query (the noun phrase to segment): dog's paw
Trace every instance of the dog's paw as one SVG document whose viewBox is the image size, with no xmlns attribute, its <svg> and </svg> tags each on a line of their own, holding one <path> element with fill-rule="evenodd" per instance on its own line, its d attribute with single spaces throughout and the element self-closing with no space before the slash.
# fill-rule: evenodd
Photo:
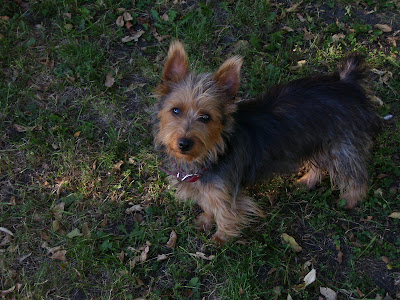
<svg viewBox="0 0 400 300">
<path fill-rule="evenodd" d="M 226 234 L 226 233 L 219 231 L 217 231 L 211 238 L 212 243 L 213 243 L 218 246 L 221 247 L 223 246 L 230 241 L 231 237 L 227 235 Z"/>
<path fill-rule="evenodd" d="M 212 216 L 209 215 L 203 212 L 196 217 L 194 221 L 196 229 L 200 231 L 204 231 L 206 232 L 211 230 L 214 224 Z"/>
</svg>

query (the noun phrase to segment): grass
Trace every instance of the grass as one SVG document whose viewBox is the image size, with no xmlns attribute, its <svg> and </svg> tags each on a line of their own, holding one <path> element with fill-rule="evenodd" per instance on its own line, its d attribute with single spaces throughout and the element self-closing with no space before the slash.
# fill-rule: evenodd
<svg viewBox="0 0 400 300">
<path fill-rule="evenodd" d="M 397 1 L 302 1 L 295 10 L 295 2 L 259 1 L 172 1 L 164 0 L 46 1 L 7 1 L 0 9 L 0 243 L 0 290 L 3 297 L 28 298 L 215 299 L 287 299 L 289 293 L 295 299 L 316 299 L 321 296 L 320 287 L 328 287 L 338 294 L 339 299 L 376 299 L 380 296 L 400 297 L 400 245 L 399 220 L 387 217 L 400 209 L 399 105 L 400 76 L 398 33 L 400 22 Z M 165 55 L 171 40 L 178 38 L 186 43 L 192 67 L 200 71 L 212 71 L 230 55 L 239 54 L 245 58 L 240 96 L 254 97 L 273 84 L 315 73 L 332 71 L 345 54 L 355 50 L 365 53 L 372 70 L 369 88 L 384 102 L 377 109 L 382 116 L 393 115 L 377 138 L 370 166 L 371 185 L 368 197 L 358 209 L 348 212 L 334 202 L 338 195 L 325 180 L 317 190 L 307 192 L 293 185 L 298 175 L 270 180 L 250 189 L 248 193 L 258 199 L 267 216 L 245 230 L 241 239 L 222 248 L 213 247 L 207 236 L 195 230 L 192 222 L 199 209 L 191 203 L 177 203 L 164 174 L 158 170 L 159 161 L 153 150 L 150 123 L 154 102 L 152 91 L 159 81 Z M 297 254 L 280 239 L 283 232 L 293 236 L 303 250 Z M 312 268 L 317 271 L 316 281 L 303 289 L 296 288 Z M 127 12 L 132 16 L 131 28 L 116 26 L 116 19 Z M 175 249 L 165 247 L 173 230 L 178 237 Z M 138 39 L 123 44 L 122 39 L 142 30 L 143 34 Z M 375 24 L 388 24 L 392 30 L 386 33 Z M 115 83 L 107 87 L 105 83 L 108 73 Z M 137 204 L 135 212 L 126 212 Z"/>
</svg>

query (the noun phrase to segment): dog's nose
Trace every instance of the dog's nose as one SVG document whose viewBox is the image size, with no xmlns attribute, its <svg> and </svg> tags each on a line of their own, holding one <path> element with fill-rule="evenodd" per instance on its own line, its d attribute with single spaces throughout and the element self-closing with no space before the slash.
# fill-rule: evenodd
<svg viewBox="0 0 400 300">
<path fill-rule="evenodd" d="M 194 143 L 193 140 L 186 138 L 179 138 L 178 141 L 178 146 L 181 151 L 182 152 L 186 152 L 190 150 L 193 146 Z"/>
</svg>

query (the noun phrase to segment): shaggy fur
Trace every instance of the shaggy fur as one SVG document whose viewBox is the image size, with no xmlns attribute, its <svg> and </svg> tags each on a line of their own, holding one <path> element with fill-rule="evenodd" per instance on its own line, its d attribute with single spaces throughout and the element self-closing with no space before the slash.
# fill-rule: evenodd
<svg viewBox="0 0 400 300">
<path fill-rule="evenodd" d="M 367 159 L 372 145 L 372 138 L 380 127 L 381 121 L 367 100 L 364 92 L 358 81 L 364 77 L 365 71 L 363 60 L 359 55 L 350 55 L 335 74 L 302 79 L 274 87 L 257 99 L 236 102 L 235 96 L 239 87 L 242 58 L 237 56 L 230 58 L 213 74 L 195 74 L 190 72 L 186 53 L 182 44 L 176 41 L 171 44 L 163 74 L 163 80 L 156 90 L 159 101 L 157 117 L 154 123 L 154 132 L 156 148 L 167 157 L 166 166 L 177 184 L 177 198 L 195 200 L 204 211 L 196 220 L 199 227 L 208 231 L 216 222 L 217 230 L 212 238 L 221 243 L 240 234 L 241 229 L 249 223 L 253 217 L 264 215 L 253 199 L 242 194 L 244 188 L 266 178 L 291 172 L 304 165 L 308 166 L 308 172 L 298 181 L 311 189 L 321 181 L 323 171 L 327 171 L 333 184 L 338 186 L 341 198 L 346 200 L 346 208 L 353 208 L 365 197 L 368 189 Z"/>
</svg>

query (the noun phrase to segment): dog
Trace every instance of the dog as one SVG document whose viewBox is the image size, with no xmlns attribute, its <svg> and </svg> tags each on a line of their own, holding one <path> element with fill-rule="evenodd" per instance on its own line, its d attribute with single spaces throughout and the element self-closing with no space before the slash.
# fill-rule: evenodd
<svg viewBox="0 0 400 300">
<path fill-rule="evenodd" d="M 158 100 L 153 129 L 156 148 L 166 159 L 165 166 L 160 168 L 171 176 L 176 186 L 176 196 L 180 199 L 191 199 L 197 202 L 203 211 L 195 220 L 199 228 L 208 231 L 216 224 L 217 229 L 212 239 L 221 244 L 239 235 L 241 231 L 256 216 L 263 216 L 263 212 L 251 197 L 244 195 L 243 190 L 260 180 L 295 171 L 303 165 L 309 171 L 297 181 L 311 190 L 320 182 L 325 171 L 329 174 L 332 184 L 340 189 L 340 199 L 345 199 L 348 210 L 354 207 L 367 195 L 369 178 L 367 164 L 374 137 L 381 126 L 381 120 L 368 100 L 360 82 L 366 73 L 363 56 L 356 54 L 349 55 L 335 73 L 296 80 L 289 83 L 272 87 L 263 95 L 253 100 L 237 100 L 236 95 L 239 88 L 242 57 L 234 56 L 226 60 L 215 73 L 196 74 L 190 71 L 187 55 L 182 42 L 172 41 L 162 73 L 162 80 L 154 92 Z"/>
</svg>

